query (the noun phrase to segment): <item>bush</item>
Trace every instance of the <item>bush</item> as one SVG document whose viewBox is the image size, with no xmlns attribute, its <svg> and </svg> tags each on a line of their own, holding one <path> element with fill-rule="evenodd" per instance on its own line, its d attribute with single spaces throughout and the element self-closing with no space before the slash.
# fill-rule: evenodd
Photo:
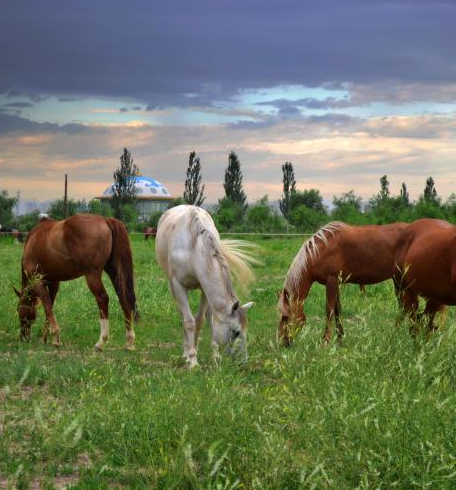
<svg viewBox="0 0 456 490">
<path fill-rule="evenodd" d="M 249 206 L 247 210 L 244 222 L 245 229 L 248 231 L 263 232 L 284 232 L 286 229 L 286 224 L 285 220 L 272 210 L 268 204 L 268 199 L 266 195 L 253 205 Z"/>
<path fill-rule="evenodd" d="M 227 198 L 220 199 L 213 216 L 214 221 L 217 227 L 221 231 L 239 231 L 243 229 L 243 221 L 244 209 L 242 205 Z"/>
<path fill-rule="evenodd" d="M 303 232 L 313 232 L 325 223 L 328 219 L 327 214 L 320 212 L 316 211 L 305 206 L 302 205 L 297 208 L 292 210 L 288 215 L 288 220 L 298 231 Z"/>
</svg>

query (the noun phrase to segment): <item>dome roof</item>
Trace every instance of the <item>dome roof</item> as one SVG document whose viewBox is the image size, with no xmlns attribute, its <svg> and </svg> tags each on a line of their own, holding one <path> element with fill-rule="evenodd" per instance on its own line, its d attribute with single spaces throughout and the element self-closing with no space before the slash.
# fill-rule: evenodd
<svg viewBox="0 0 456 490">
<path fill-rule="evenodd" d="M 170 199 L 171 195 L 164 185 L 157 181 L 153 179 L 147 177 L 139 176 L 135 176 L 134 179 L 136 191 L 136 197 L 141 198 L 156 198 L 156 199 L 161 197 Z M 111 198 L 114 193 L 114 185 L 109 186 L 103 194 L 103 197 L 107 198 Z"/>
</svg>

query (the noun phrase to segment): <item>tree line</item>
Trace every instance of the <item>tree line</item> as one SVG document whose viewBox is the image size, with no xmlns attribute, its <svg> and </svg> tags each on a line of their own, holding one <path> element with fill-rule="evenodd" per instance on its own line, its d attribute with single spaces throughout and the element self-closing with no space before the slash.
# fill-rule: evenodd
<svg viewBox="0 0 456 490">
<path fill-rule="evenodd" d="M 387 174 L 380 177 L 380 190 L 366 202 L 352 190 L 332 198 L 332 206 L 326 206 L 318 189 L 298 189 L 292 162 L 285 162 L 281 167 L 282 171 L 283 191 L 277 207 L 270 204 L 266 195 L 253 204 L 247 204 L 247 198 L 243 188 L 243 177 L 240 160 L 235 152 L 230 152 L 224 178 L 224 196 L 214 205 L 208 209 L 220 231 L 287 232 L 311 232 L 330 220 L 343 221 L 352 224 L 383 224 L 400 221 L 408 222 L 424 217 L 456 221 L 456 193 L 444 201 L 438 195 L 433 177 L 427 177 L 422 193 L 416 201 L 411 201 L 406 184 L 403 182 L 397 196 L 391 193 Z M 129 151 L 125 148 L 120 158 L 120 164 L 113 175 L 113 195 L 109 203 L 94 199 L 88 202 L 84 200 L 68 200 L 68 215 L 80 213 L 92 213 L 122 219 L 131 230 L 140 230 L 146 225 L 155 227 L 162 213 L 158 212 L 150 216 L 146 222 L 138 222 L 138 211 L 135 204 L 136 190 L 133 177 L 139 174 L 139 168 L 134 162 Z M 170 203 L 170 207 L 185 203 L 201 206 L 205 200 L 201 161 L 193 150 L 188 159 L 183 195 Z M 17 198 L 10 197 L 6 191 L 0 191 L 0 223 L 5 227 L 14 227 L 26 231 L 36 225 L 38 211 L 18 217 L 13 211 L 17 203 Z M 64 215 L 64 201 L 60 199 L 52 202 L 48 212 L 54 219 L 62 219 Z"/>
</svg>

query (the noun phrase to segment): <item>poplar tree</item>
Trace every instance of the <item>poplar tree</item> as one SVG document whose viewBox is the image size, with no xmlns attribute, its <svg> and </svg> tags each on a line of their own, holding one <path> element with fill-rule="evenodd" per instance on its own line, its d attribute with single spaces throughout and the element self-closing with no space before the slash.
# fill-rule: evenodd
<svg viewBox="0 0 456 490">
<path fill-rule="evenodd" d="M 199 206 L 205 201 L 204 191 L 205 185 L 201 184 L 202 180 L 201 171 L 201 166 L 199 157 L 196 157 L 196 153 L 192 151 L 189 156 L 189 160 L 188 165 L 185 183 L 185 188 L 183 196 L 183 200 L 188 204 Z"/>
<path fill-rule="evenodd" d="M 283 193 L 282 198 L 279 202 L 280 210 L 285 218 L 290 210 L 291 197 L 296 191 L 296 183 L 293 166 L 291 162 L 287 162 L 282 165 L 283 179 Z"/>
<path fill-rule="evenodd" d="M 409 194 L 405 183 L 402 183 L 400 194 L 401 199 L 406 206 L 410 205 Z"/>
<path fill-rule="evenodd" d="M 120 217 L 121 213 L 121 206 L 128 204 L 134 204 L 136 194 L 135 177 L 139 172 L 139 168 L 135 165 L 130 153 L 127 148 L 124 148 L 122 155 L 120 157 L 120 165 L 113 175 L 114 181 L 114 193 L 111 202 L 116 217 Z"/>
<path fill-rule="evenodd" d="M 381 177 L 380 182 L 381 185 L 380 196 L 379 196 L 381 200 L 385 200 L 389 197 L 390 193 L 389 188 L 389 182 L 387 179 L 387 175 L 385 175 Z"/>
<path fill-rule="evenodd" d="M 242 183 L 242 173 L 240 167 L 240 162 L 237 156 L 234 152 L 230 152 L 228 159 L 228 166 L 225 172 L 225 177 L 224 186 L 226 199 L 238 204 L 245 208 L 246 206 L 246 196 L 243 190 Z"/>
<path fill-rule="evenodd" d="M 425 200 L 428 201 L 438 201 L 437 192 L 436 190 L 434 181 L 432 177 L 431 176 L 426 180 L 426 184 L 423 195 Z"/>
</svg>

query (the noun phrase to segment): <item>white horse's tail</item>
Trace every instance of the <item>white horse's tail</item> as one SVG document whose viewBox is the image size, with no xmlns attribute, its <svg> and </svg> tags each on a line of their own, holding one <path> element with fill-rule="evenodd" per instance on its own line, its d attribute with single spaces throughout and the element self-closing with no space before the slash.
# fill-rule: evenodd
<svg viewBox="0 0 456 490">
<path fill-rule="evenodd" d="M 220 241 L 221 254 L 225 259 L 228 265 L 231 274 L 235 282 L 241 287 L 246 288 L 255 280 L 255 275 L 250 265 L 260 265 L 262 262 L 253 256 L 253 251 L 258 248 L 256 244 L 242 240 L 233 240 L 225 239 Z"/>
</svg>

